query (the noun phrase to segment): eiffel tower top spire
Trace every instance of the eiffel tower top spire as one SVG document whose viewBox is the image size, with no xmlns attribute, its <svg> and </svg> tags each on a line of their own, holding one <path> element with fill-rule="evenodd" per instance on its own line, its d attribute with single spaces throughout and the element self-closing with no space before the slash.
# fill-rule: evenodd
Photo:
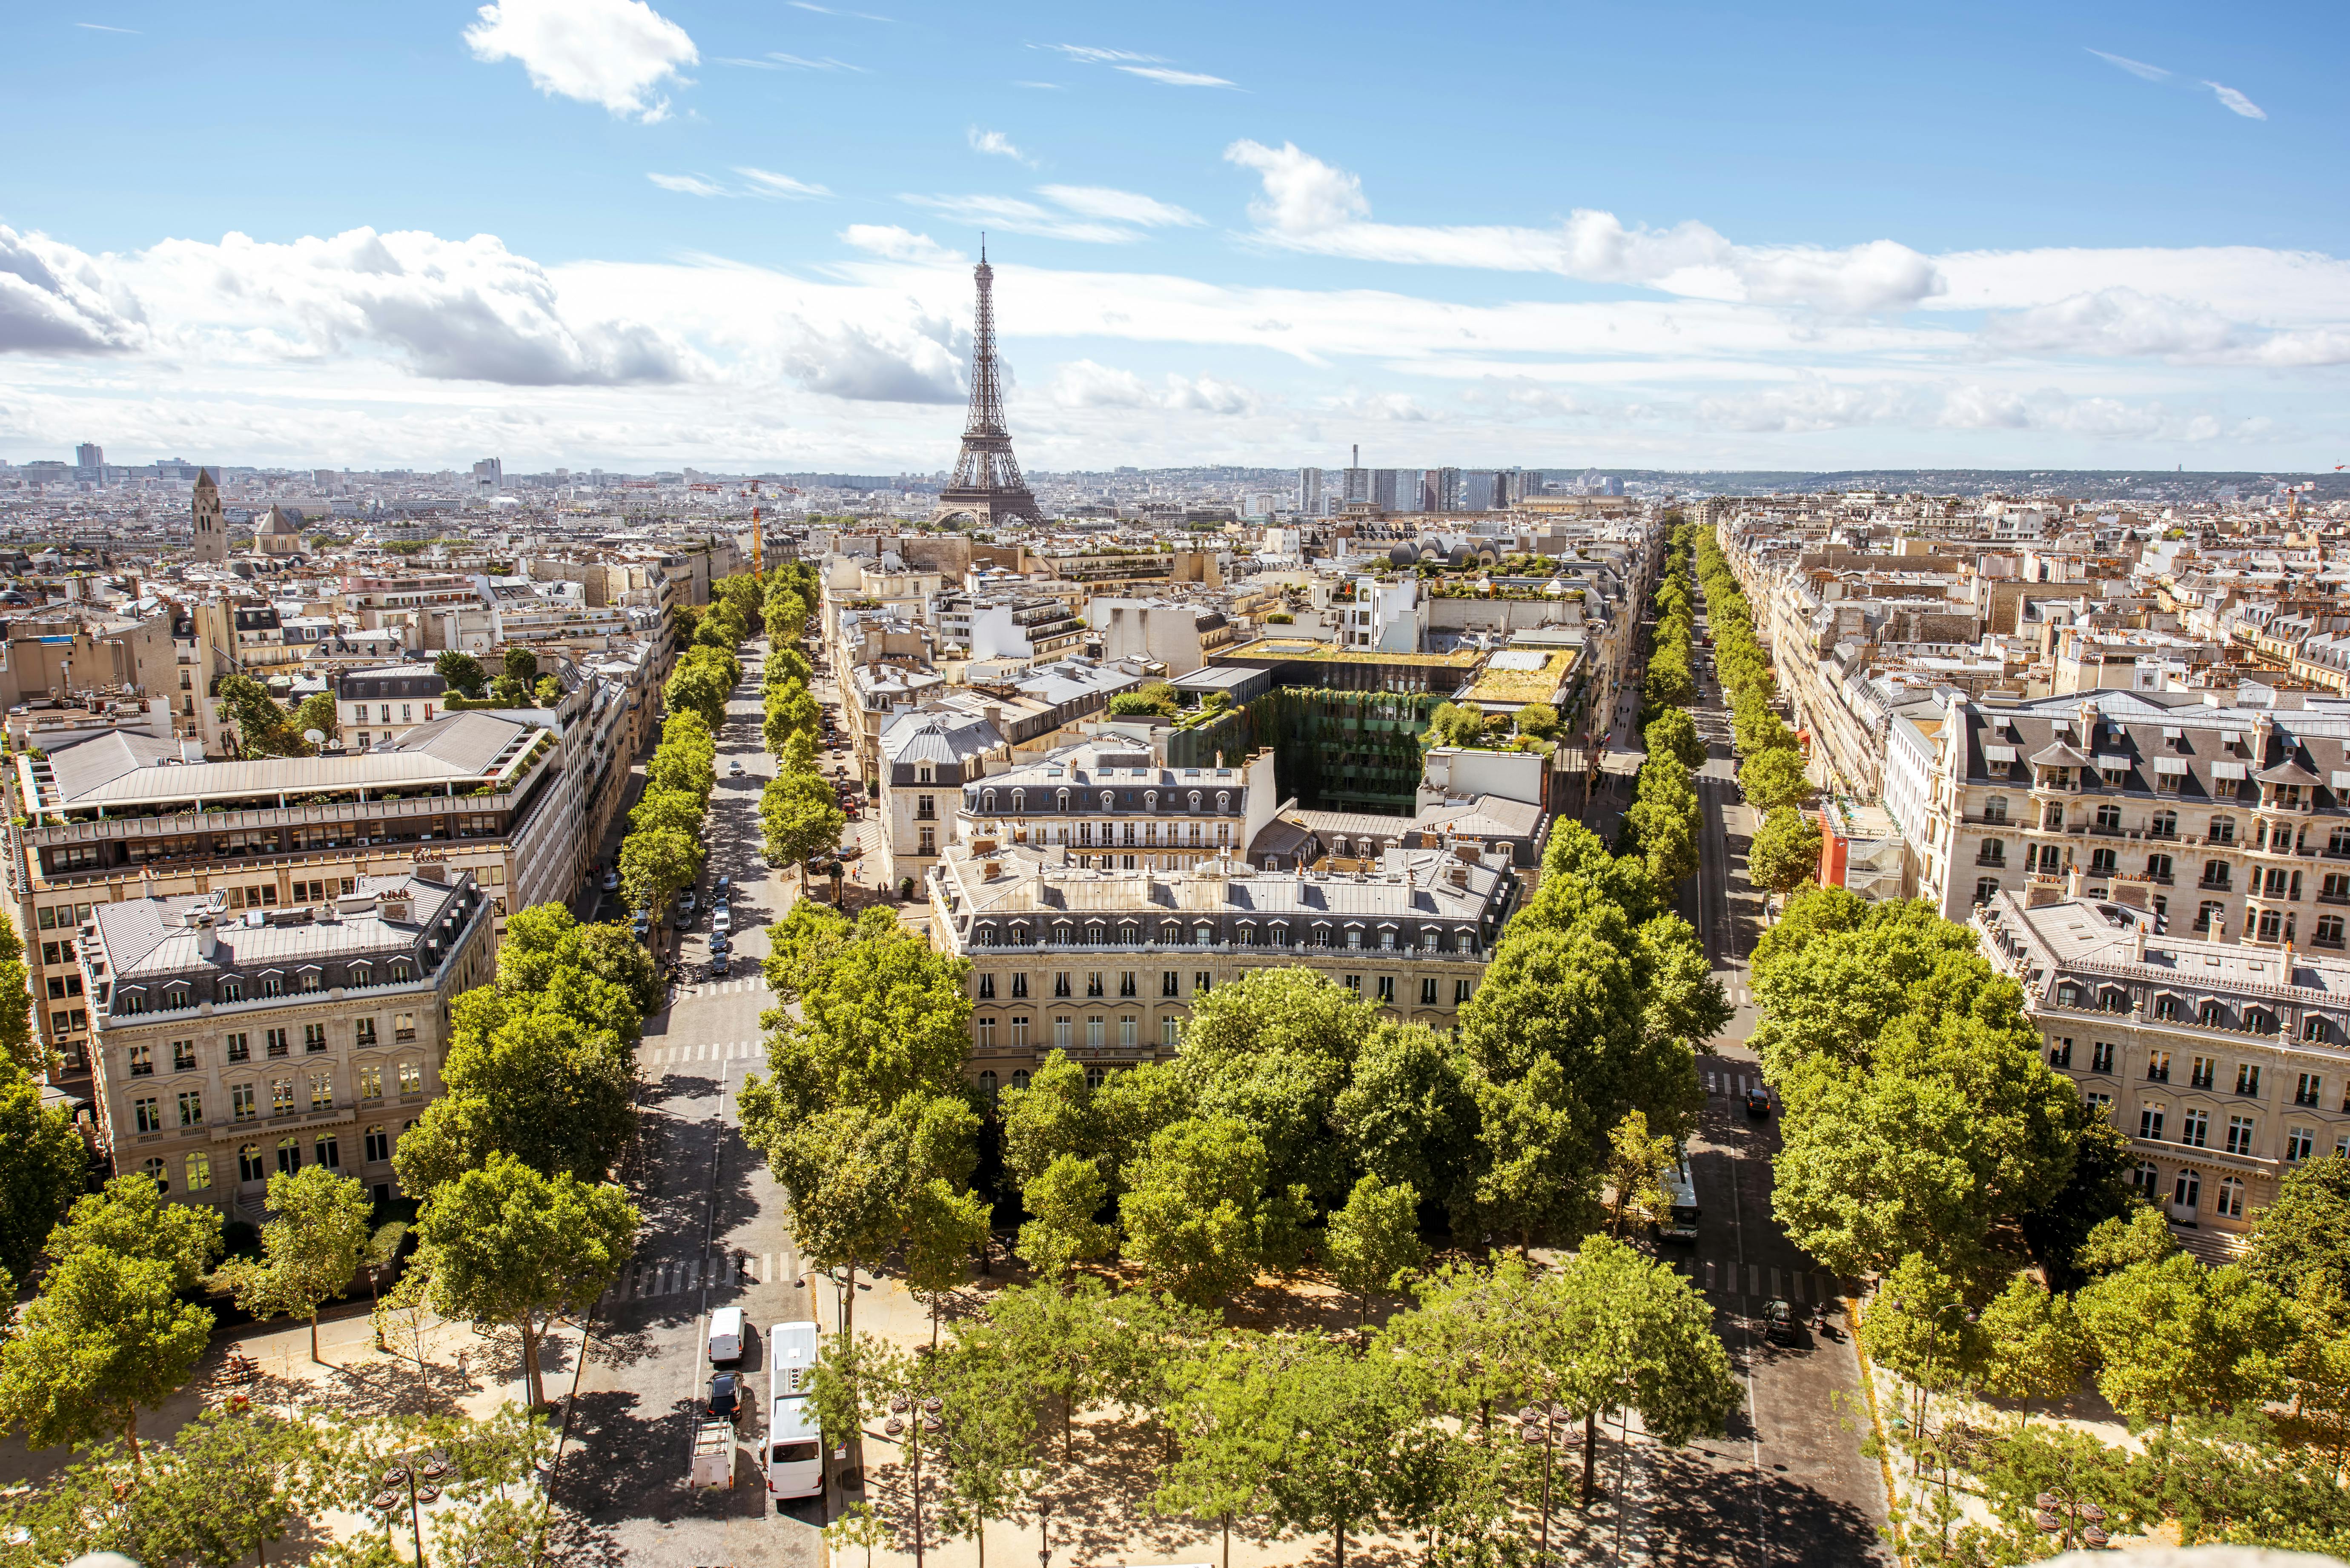
<svg viewBox="0 0 2350 1568">
<path fill-rule="evenodd" d="M 993 270 L 986 261 L 983 234 L 980 261 L 975 269 L 976 299 L 969 412 L 957 462 L 949 484 L 942 490 L 934 520 L 968 513 L 983 523 L 1014 518 L 1042 522 L 1043 514 L 1019 468 L 1005 422 L 998 372 L 992 300 Z"/>
</svg>

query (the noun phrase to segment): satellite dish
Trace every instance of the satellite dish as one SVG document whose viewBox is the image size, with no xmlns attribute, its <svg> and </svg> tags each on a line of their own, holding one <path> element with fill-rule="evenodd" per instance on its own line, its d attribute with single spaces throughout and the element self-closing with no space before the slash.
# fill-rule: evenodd
<svg viewBox="0 0 2350 1568">
<path fill-rule="evenodd" d="M 304 731 L 304 740 L 315 749 L 322 746 L 327 738 L 325 732 L 318 729 L 313 728 Z"/>
</svg>

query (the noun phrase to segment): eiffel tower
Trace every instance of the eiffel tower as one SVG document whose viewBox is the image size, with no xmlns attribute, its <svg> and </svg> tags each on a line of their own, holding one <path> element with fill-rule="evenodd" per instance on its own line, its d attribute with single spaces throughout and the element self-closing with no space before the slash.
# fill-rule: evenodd
<svg viewBox="0 0 2350 1568">
<path fill-rule="evenodd" d="M 938 522 L 962 514 L 983 525 L 1003 520 L 1044 521 L 1042 513 L 1018 466 L 1005 423 L 998 376 L 992 304 L 992 269 L 986 263 L 983 234 L 976 273 L 977 298 L 969 412 L 955 469 L 931 517 Z"/>
</svg>

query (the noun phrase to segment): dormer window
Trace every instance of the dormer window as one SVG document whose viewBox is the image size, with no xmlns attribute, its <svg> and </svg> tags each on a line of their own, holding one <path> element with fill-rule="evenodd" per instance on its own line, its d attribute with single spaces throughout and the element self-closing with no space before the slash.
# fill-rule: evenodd
<svg viewBox="0 0 2350 1568">
<path fill-rule="evenodd" d="M 916 783 L 929 784 L 934 783 L 934 771 L 931 763 L 919 764 L 916 770 Z"/>
</svg>

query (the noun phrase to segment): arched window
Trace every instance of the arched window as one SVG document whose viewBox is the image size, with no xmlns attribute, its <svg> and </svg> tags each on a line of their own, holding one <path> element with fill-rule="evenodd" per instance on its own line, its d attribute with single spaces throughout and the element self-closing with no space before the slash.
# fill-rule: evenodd
<svg viewBox="0 0 2350 1568">
<path fill-rule="evenodd" d="M 1201 792 L 1195 790 L 1190 793 L 1189 799 L 1189 809 L 1196 813 L 1201 809 L 1202 797 Z"/>
<path fill-rule="evenodd" d="M 1984 865 L 2003 866 L 2005 861 L 2005 852 L 2003 841 L 1996 837 L 1982 839 L 1979 852 L 1978 863 Z"/>
<path fill-rule="evenodd" d="M 2154 854 L 2147 857 L 2147 874 L 2149 878 L 2167 883 L 2173 879 L 2173 861 L 2171 857 L 2166 854 Z"/>
<path fill-rule="evenodd" d="M 1123 945 L 1139 945 L 1140 941 L 1140 929 L 1139 923 L 1128 922 L 1119 927 L 1118 941 Z"/>
<path fill-rule="evenodd" d="M 264 1163 L 262 1147 L 257 1144 L 248 1143 L 239 1147 L 238 1155 L 239 1182 L 259 1182 L 266 1179 L 267 1171 Z"/>
<path fill-rule="evenodd" d="M 1100 808 L 1106 812 L 1112 810 L 1114 804 L 1114 791 L 1105 790 L 1100 793 Z"/>
<path fill-rule="evenodd" d="M 1030 1074 L 1026 1069 L 1019 1069 L 1014 1071 L 1012 1076 L 1012 1087 L 1015 1090 L 1024 1090 L 1029 1086 Z"/>
<path fill-rule="evenodd" d="M 2007 798 L 2001 795 L 1993 795 L 1987 798 L 1984 804 L 1983 816 L 1986 823 L 2003 823 L 2008 820 L 2009 804 Z"/>
<path fill-rule="evenodd" d="M 165 1161 L 159 1157 L 151 1157 L 142 1162 L 141 1171 L 154 1182 L 159 1191 L 168 1193 L 171 1189 L 171 1180 Z"/>
<path fill-rule="evenodd" d="M 2149 1201 L 2154 1200 L 2155 1194 L 2159 1190 L 2159 1170 L 2151 1161 L 2140 1161 L 2132 1174 L 2131 1184 Z"/>
<path fill-rule="evenodd" d="M 1216 798 L 1216 810 L 1220 813 L 1228 812 L 1230 808 L 1230 801 L 1231 797 L 1229 792 L 1219 792 Z"/>
<path fill-rule="evenodd" d="M 2235 1219 L 2243 1218 L 2245 1185 L 2241 1179 L 2231 1176 L 2221 1179 L 2218 1184 L 2214 1213 L 2219 1217 Z"/>
<path fill-rule="evenodd" d="M 1978 905 L 1986 903 L 1997 896 L 2000 890 L 2000 883 L 1996 877 L 1979 878 L 1975 886 L 1974 901 Z"/>
<path fill-rule="evenodd" d="M 299 1137 L 288 1137 L 279 1139 L 276 1147 L 277 1170 L 290 1175 L 301 1169 L 301 1153 Z"/>
<path fill-rule="evenodd" d="M 982 808 L 984 813 L 992 815 L 996 811 L 996 792 L 993 789 L 988 789 L 982 792 Z"/>
<path fill-rule="evenodd" d="M 2206 1001 L 2201 1004 L 2199 1013 L 2199 1025 L 2207 1028 L 2223 1028 L 2227 1026 L 2226 1010 L 2218 1001 Z"/>
<path fill-rule="evenodd" d="M 2203 886 L 2217 888 L 2225 888 L 2230 885 L 2230 874 L 2229 863 L 2225 859 L 2212 858 L 2207 860 L 2203 867 L 2201 880 Z"/>
<path fill-rule="evenodd" d="M 1065 788 L 1056 792 L 1056 809 L 1066 813 L 1069 809 L 1070 792 Z"/>
<path fill-rule="evenodd" d="M 1024 789 L 1014 788 L 1011 793 L 1013 813 L 1019 814 L 1024 812 Z"/>
<path fill-rule="evenodd" d="M 1159 795 L 1158 791 L 1151 790 L 1145 793 L 1146 810 L 1157 811 Z"/>
<path fill-rule="evenodd" d="M 2148 833 L 2151 837 L 2176 837 L 2178 823 L 2177 812 L 2169 810 L 2156 812 L 2149 820 Z"/>
</svg>

